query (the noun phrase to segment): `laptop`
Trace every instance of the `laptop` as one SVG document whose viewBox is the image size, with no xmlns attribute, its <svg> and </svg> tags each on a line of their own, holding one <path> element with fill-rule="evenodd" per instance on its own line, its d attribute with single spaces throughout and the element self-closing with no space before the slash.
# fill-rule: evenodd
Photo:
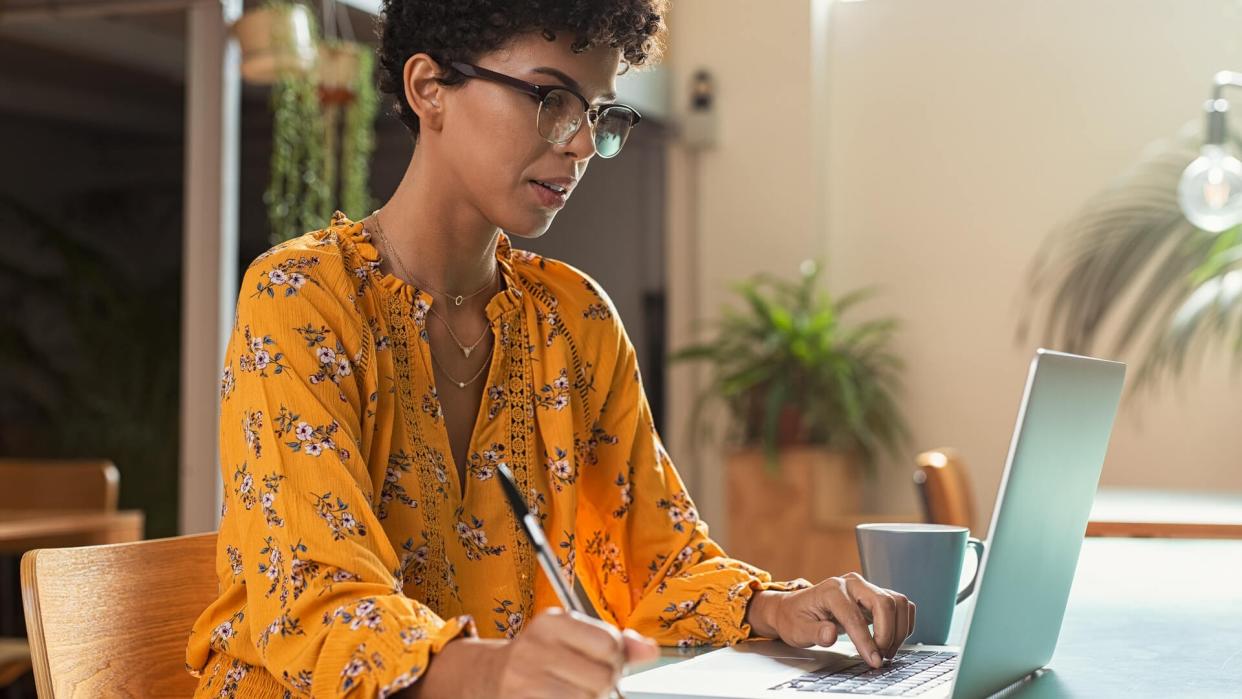
<svg viewBox="0 0 1242 699">
<path fill-rule="evenodd" d="M 1019 682 L 1050 662 L 1057 642 L 1091 506 L 1098 483 L 1124 381 L 1125 364 L 1040 349 L 1031 363 L 981 565 L 975 606 L 961 647 L 909 645 L 878 670 L 868 667 L 845 639 L 828 648 L 797 649 L 777 641 L 753 640 L 626 677 L 619 686 L 629 699 L 670 699 L 676 697 L 744 699 L 866 695 L 966 699 L 989 696 Z"/>
</svg>

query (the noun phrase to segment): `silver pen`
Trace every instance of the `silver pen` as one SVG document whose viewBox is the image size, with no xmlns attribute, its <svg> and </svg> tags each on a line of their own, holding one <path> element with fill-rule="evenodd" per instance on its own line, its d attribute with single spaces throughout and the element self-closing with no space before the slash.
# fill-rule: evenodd
<svg viewBox="0 0 1242 699">
<path fill-rule="evenodd" d="M 573 589 L 569 586 L 561 575 L 559 561 L 555 556 L 538 520 L 530 511 L 516 483 L 514 476 L 505 463 L 499 463 L 497 468 L 501 485 L 518 521 L 532 542 L 542 569 L 556 593 L 562 607 L 583 614 L 588 614 L 584 605 Z M 615 699 L 625 699 L 619 689 L 614 687 L 611 696 Z"/>
</svg>

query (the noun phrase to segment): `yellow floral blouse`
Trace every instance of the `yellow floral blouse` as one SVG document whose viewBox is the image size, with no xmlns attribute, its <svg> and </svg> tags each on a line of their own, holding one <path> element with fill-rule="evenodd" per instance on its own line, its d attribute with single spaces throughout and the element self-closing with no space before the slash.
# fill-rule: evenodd
<svg viewBox="0 0 1242 699">
<path fill-rule="evenodd" d="M 730 644 L 749 636 L 744 610 L 754 590 L 804 585 L 772 582 L 767 573 L 725 556 L 700 519 L 654 427 L 632 346 L 608 296 L 590 277 L 569 265 L 515 249 L 502 233 L 496 253 L 505 288 L 486 305 L 496 342 L 470 446 L 464 485 L 458 480 L 432 370 L 425 323 L 432 296 L 379 270 L 379 254 L 362 225 L 337 212 L 329 227 L 277 246 L 256 259 L 245 274 L 221 382 L 221 466 L 226 491 L 216 561 L 221 594 L 194 625 L 187 651 L 187 666 L 199 678 L 198 697 L 387 696 L 413 683 L 439 649 L 457 636 L 513 637 L 533 615 L 557 602 L 495 479 L 496 464 L 509 465 L 558 554 L 567 581 L 577 578 L 603 620 L 671 645 Z"/>
</svg>

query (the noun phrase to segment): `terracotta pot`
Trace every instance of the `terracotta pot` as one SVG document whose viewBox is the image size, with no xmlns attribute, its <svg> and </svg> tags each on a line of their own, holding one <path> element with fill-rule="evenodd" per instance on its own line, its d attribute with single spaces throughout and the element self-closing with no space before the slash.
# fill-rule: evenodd
<svg viewBox="0 0 1242 699">
<path fill-rule="evenodd" d="M 322 44 L 319 48 L 318 63 L 316 69 L 320 100 L 327 105 L 347 104 L 355 98 L 355 87 L 360 66 L 360 54 L 361 48 L 358 44 L 346 43 L 333 45 Z"/>
<path fill-rule="evenodd" d="M 241 71 L 243 79 L 254 84 L 274 84 L 282 74 L 291 72 L 301 74 L 307 73 L 314 68 L 317 54 L 309 8 L 299 3 L 286 6 L 261 8 L 248 11 L 233 25 L 233 32 L 238 39 L 243 53 Z"/>
<path fill-rule="evenodd" d="M 731 519 L 728 555 L 750 562 L 773 573 L 777 578 L 802 577 L 815 568 L 813 551 L 808 551 L 808 535 L 817 528 L 839 522 L 842 517 L 862 510 L 862 478 L 860 466 L 853 455 L 815 446 L 783 448 L 779 453 L 779 469 L 775 472 L 769 469 L 762 449 L 743 449 L 732 452 L 726 458 L 727 486 L 726 498 Z"/>
<path fill-rule="evenodd" d="M 803 444 L 805 440 L 805 432 L 801 411 L 791 405 L 784 405 L 778 414 L 777 427 L 777 444 L 779 448 L 795 447 Z"/>
</svg>

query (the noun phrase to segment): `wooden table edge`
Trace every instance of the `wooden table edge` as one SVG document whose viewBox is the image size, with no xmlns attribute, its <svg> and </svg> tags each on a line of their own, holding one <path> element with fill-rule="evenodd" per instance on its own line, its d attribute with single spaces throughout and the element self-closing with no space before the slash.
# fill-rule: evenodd
<svg viewBox="0 0 1242 699">
<path fill-rule="evenodd" d="M 1087 523 L 1086 537 L 1136 537 L 1159 538 L 1209 539 L 1242 539 L 1242 524 L 1222 523 L 1154 522 L 1094 520 Z"/>
</svg>

